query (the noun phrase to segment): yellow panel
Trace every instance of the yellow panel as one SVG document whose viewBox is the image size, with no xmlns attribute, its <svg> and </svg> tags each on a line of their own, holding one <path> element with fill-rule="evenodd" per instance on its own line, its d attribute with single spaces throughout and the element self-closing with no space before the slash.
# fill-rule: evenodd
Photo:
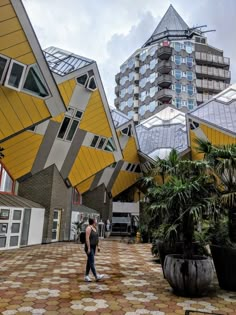
<svg viewBox="0 0 236 315">
<path fill-rule="evenodd" d="M 35 134 L 31 132 L 24 132 L 2 143 L 2 145 L 4 148 L 4 156 L 3 161 L 10 173 L 14 180 L 15 180 L 31 171 L 33 164 L 39 148 L 41 144 L 43 137 L 42 135 Z"/>
<path fill-rule="evenodd" d="M 27 41 L 27 40 L 23 31 L 21 30 L 19 30 L 13 33 L 9 34 L 8 34 L 2 37 L 0 37 L 0 50 L 1 52 L 5 49 L 9 48 L 17 44 L 19 44 Z"/>
<path fill-rule="evenodd" d="M 69 103 L 69 99 L 68 97 L 63 83 L 62 83 L 58 85 L 58 88 L 60 92 L 64 102 L 67 107 Z"/>
<path fill-rule="evenodd" d="M 8 5 L 2 6 L 0 12 L 0 21 L 4 21 L 8 19 L 10 19 L 16 16 L 15 12 L 11 5 L 10 4 Z"/>
<path fill-rule="evenodd" d="M 32 122 L 31 118 L 19 96 L 20 93 L 11 89 L 5 88 L 3 88 L 3 90 L 4 94 L 8 101 L 11 106 L 11 109 L 15 109 L 14 110 L 18 118 L 24 127 L 25 128 L 31 125 L 32 125 L 33 121 Z M 3 112 L 5 112 L 11 125 L 13 124 L 11 115 L 9 115 L 9 110 L 10 106 L 7 108 L 2 104 L 1 108 Z M 7 103 L 6 100 L 5 103 Z M 26 105 L 28 105 L 27 102 Z"/>
<path fill-rule="evenodd" d="M 92 93 L 83 116 L 82 120 L 80 124 L 80 129 L 83 129 L 92 133 L 103 136 L 108 138 L 112 136 L 112 132 L 111 131 L 110 126 L 105 110 L 100 94 L 98 90 L 96 90 L 96 91 Z"/>
<path fill-rule="evenodd" d="M 10 97 L 6 97 L 11 94 L 15 94 L 15 91 L 11 90 L 8 89 L 4 87 L 0 87 L 0 100 L 1 122 L 0 127 L 5 135 L 6 136 L 8 136 L 15 132 L 16 132 L 24 127 L 23 123 L 19 120 L 19 115 L 18 117 L 17 111 L 14 111 L 11 101 L 12 101 Z M 16 110 L 18 109 L 16 105 Z M 13 104 L 15 105 L 14 101 Z M 3 130 L 4 127 L 4 132 Z"/>
<path fill-rule="evenodd" d="M 35 97 L 29 95 L 24 93 L 19 93 L 19 97 L 27 111 L 30 116 L 31 120 L 34 122 L 36 122 L 42 120 L 43 116 L 41 114 L 37 105 L 34 101 Z M 47 117 L 50 115 L 47 109 L 46 109 Z M 45 109 L 47 107 L 44 105 Z"/>
<path fill-rule="evenodd" d="M 200 124 L 199 127 L 206 136 L 210 142 L 214 145 L 224 145 L 236 143 L 236 137 L 230 136 L 225 134 L 223 130 L 221 132 L 215 129 L 203 124 Z M 198 160 L 203 158 L 203 154 L 201 154 L 197 153 L 195 148 L 196 146 L 194 140 L 196 137 L 194 130 L 190 130 L 190 141 L 191 145 L 192 159 L 196 160 L 197 159 Z"/>
<path fill-rule="evenodd" d="M 114 156 L 112 152 L 108 152 L 92 148 L 90 148 L 82 146 L 76 159 L 69 175 L 69 179 L 72 184 L 72 186 L 75 186 L 87 179 L 96 173 L 107 167 L 107 166 L 111 164 L 115 161 Z"/>
<path fill-rule="evenodd" d="M 42 118 L 43 119 L 50 118 L 51 116 L 51 115 L 45 103 L 46 101 L 43 100 L 35 97 L 31 97 L 32 99 L 33 102 L 37 108 L 40 113 L 40 114 Z M 25 93 L 24 96 L 26 96 L 30 97 L 30 96 L 26 95 Z M 22 97 L 23 93 L 19 96 Z M 27 104 L 28 106 L 28 101 Z M 29 109 L 30 111 L 30 108 Z"/>
<path fill-rule="evenodd" d="M 120 171 L 118 176 L 112 188 L 112 196 L 114 197 L 118 195 L 120 193 L 133 185 L 137 180 L 140 176 L 139 174 L 125 171 Z"/>
<path fill-rule="evenodd" d="M 60 123 L 61 123 L 64 117 L 64 116 L 63 112 L 62 114 L 60 114 L 57 116 L 52 118 L 52 120 L 57 122 Z"/>
<path fill-rule="evenodd" d="M 2 36 L 6 34 L 14 32 L 21 29 L 21 26 L 17 18 L 18 17 L 16 17 L 9 20 L 3 21 L 0 24 L 0 36 Z"/>
<path fill-rule="evenodd" d="M 139 158 L 138 157 L 136 143 L 134 137 L 130 137 L 126 145 L 126 146 L 123 151 L 124 160 L 128 162 L 134 163 L 138 163 L 139 162 Z"/>
<path fill-rule="evenodd" d="M 93 181 L 95 177 L 96 176 L 93 176 L 83 182 L 76 186 L 76 188 L 80 194 L 82 194 L 89 190 L 90 187 L 93 182 Z"/>
<path fill-rule="evenodd" d="M 23 43 L 18 44 L 12 47 L 2 50 L 1 49 L 1 53 L 11 58 L 13 58 L 16 60 L 20 61 L 21 60 L 17 59 L 21 57 L 26 58 L 25 54 L 26 56 L 27 54 L 27 58 L 34 61 L 34 63 L 36 62 L 34 57 L 31 51 L 31 48 L 27 42 L 23 42 Z M 33 57 L 33 59 L 30 59 L 31 54 Z"/>
<path fill-rule="evenodd" d="M 58 85 L 59 90 L 66 105 L 67 106 L 68 106 L 75 88 L 76 84 L 75 80 L 73 79 L 66 81 Z"/>
<path fill-rule="evenodd" d="M 1 0 L 0 5 L 0 7 L 6 5 L 6 4 L 10 4 L 10 0 Z"/>
<path fill-rule="evenodd" d="M 17 60 L 20 62 L 28 65 L 36 63 L 36 60 L 33 54 L 33 53 L 30 52 L 30 53 L 23 55 L 19 57 L 17 57 Z"/>
</svg>

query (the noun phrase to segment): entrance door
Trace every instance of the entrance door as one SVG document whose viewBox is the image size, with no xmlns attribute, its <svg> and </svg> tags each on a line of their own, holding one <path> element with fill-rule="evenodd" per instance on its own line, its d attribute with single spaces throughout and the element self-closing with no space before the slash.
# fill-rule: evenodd
<svg viewBox="0 0 236 315">
<path fill-rule="evenodd" d="M 59 240 L 60 229 L 61 217 L 61 210 L 59 209 L 54 209 L 53 218 L 52 235 L 52 242 L 60 241 Z"/>
<path fill-rule="evenodd" d="M 22 227 L 23 209 L 1 208 L 0 209 L 0 250 L 17 248 L 21 245 L 20 244 L 21 233 Z"/>
</svg>

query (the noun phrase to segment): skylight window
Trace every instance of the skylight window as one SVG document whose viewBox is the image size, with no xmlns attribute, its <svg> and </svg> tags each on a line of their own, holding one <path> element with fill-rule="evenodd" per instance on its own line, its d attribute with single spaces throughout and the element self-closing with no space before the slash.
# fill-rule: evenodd
<svg viewBox="0 0 236 315">
<path fill-rule="evenodd" d="M 221 101 L 227 103 L 231 102 L 231 101 L 236 99 L 236 90 L 234 89 L 230 89 L 228 90 L 223 93 L 218 97 L 217 96 L 216 100 Z"/>
</svg>

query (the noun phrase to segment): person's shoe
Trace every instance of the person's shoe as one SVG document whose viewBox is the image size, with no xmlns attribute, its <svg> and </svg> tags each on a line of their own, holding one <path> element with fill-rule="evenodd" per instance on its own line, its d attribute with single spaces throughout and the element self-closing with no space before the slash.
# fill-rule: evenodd
<svg viewBox="0 0 236 315">
<path fill-rule="evenodd" d="M 86 281 L 84 282 L 92 282 L 91 278 L 89 276 L 85 276 L 84 280 Z"/>
<path fill-rule="evenodd" d="M 105 276 L 103 274 L 99 274 L 98 276 L 97 274 L 96 281 L 102 280 L 101 279 Z"/>
</svg>

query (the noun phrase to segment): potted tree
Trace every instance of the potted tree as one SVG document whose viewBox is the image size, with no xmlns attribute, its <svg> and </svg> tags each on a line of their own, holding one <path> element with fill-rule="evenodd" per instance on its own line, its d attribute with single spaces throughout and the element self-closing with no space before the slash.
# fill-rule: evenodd
<svg viewBox="0 0 236 315">
<path fill-rule="evenodd" d="M 212 170 L 216 177 L 216 186 L 219 197 L 220 211 L 219 215 L 214 218 L 213 223 L 209 230 L 209 238 L 211 243 L 210 247 L 220 287 L 223 289 L 228 290 L 236 291 L 236 275 L 235 271 L 236 259 L 236 144 L 229 145 L 213 146 L 210 142 L 200 139 L 196 139 L 197 147 L 198 151 L 204 154 L 204 157 L 211 166 Z"/>
<path fill-rule="evenodd" d="M 172 254 L 166 256 L 164 264 L 164 275 L 176 294 L 187 296 L 200 296 L 206 293 L 213 276 L 212 260 L 204 255 L 196 255 L 196 250 L 194 233 L 197 229 L 199 221 L 206 211 L 209 215 L 214 212 L 215 206 L 214 178 L 208 171 L 208 163 L 200 161 L 179 160 L 174 167 L 169 169 L 168 176 L 163 184 L 154 183 L 148 189 L 147 195 L 150 201 L 150 205 L 149 209 L 154 215 L 158 215 L 163 223 L 167 226 L 165 233 L 165 238 L 176 250 L 179 240 L 183 244 L 179 254 Z"/>
</svg>

